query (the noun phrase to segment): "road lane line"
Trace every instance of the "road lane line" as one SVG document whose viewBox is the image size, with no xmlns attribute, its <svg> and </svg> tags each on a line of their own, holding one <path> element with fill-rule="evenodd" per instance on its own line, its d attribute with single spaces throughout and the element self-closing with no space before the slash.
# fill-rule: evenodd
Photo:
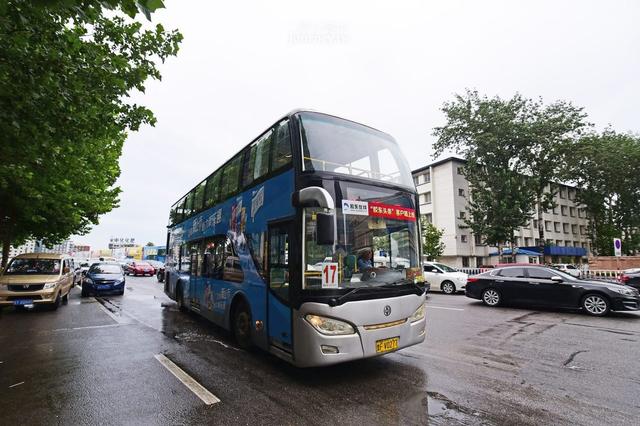
<svg viewBox="0 0 640 426">
<path fill-rule="evenodd" d="M 54 329 L 50 331 L 52 332 L 69 331 L 92 329 L 106 328 L 119 327 L 127 324 L 108 324 L 104 325 L 85 326 L 81 327 L 66 328 Z"/>
<path fill-rule="evenodd" d="M 201 385 L 183 370 L 164 355 L 162 354 L 157 354 L 153 356 L 170 372 L 207 405 L 211 405 L 220 402 L 218 398 Z"/>
<path fill-rule="evenodd" d="M 23 384 L 26 382 L 22 381 L 24 382 L 20 382 L 9 386 L 9 388 L 12 388 Z"/>
<path fill-rule="evenodd" d="M 436 306 L 427 304 L 426 306 L 428 310 L 429 308 L 440 309 L 449 310 L 460 311 L 464 311 L 464 309 L 460 308 L 455 308 Z"/>
</svg>

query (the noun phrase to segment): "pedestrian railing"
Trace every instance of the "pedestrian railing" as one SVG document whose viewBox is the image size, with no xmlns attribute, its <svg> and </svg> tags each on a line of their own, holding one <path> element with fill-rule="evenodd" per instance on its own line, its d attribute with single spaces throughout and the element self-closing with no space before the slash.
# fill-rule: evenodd
<svg viewBox="0 0 640 426">
<path fill-rule="evenodd" d="M 587 279 L 604 280 L 618 280 L 623 271 L 613 270 L 581 270 L 581 278 Z M 491 270 L 490 268 L 472 268 L 464 267 L 462 268 L 456 268 L 458 271 L 463 272 L 469 275 L 475 275 Z"/>
</svg>

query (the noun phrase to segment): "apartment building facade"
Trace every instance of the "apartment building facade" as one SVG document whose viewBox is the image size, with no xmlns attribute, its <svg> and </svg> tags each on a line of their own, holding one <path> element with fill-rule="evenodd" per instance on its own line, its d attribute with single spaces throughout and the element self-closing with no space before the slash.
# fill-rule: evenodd
<svg viewBox="0 0 640 426">
<path fill-rule="evenodd" d="M 499 251 L 510 255 L 510 249 L 486 246 L 479 235 L 475 235 L 465 226 L 464 221 L 467 216 L 467 198 L 469 194 L 469 184 L 463 173 L 465 160 L 457 157 L 449 157 L 412 171 L 419 197 L 420 214 L 444 232 L 442 238 L 445 247 L 444 254 L 439 260 L 453 267 L 478 267 L 482 265 L 499 263 Z M 589 248 L 586 211 L 575 201 L 576 189 L 566 185 L 557 185 L 556 203 L 557 207 L 551 211 L 543 213 L 543 223 L 547 245 L 545 252 L 546 259 L 555 262 L 586 262 Z M 538 263 L 542 261 L 537 248 L 539 244 L 537 217 L 532 217 L 528 224 L 516 232 L 516 245 L 515 261 L 521 262 Z"/>
</svg>

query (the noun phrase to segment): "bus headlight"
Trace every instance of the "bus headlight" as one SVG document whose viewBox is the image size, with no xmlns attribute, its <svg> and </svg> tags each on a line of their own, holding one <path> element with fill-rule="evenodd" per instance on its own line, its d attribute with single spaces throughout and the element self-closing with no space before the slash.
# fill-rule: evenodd
<svg viewBox="0 0 640 426">
<path fill-rule="evenodd" d="M 343 335 L 354 334 L 355 332 L 354 328 L 349 324 L 343 321 L 311 314 L 307 314 L 305 317 L 306 321 L 310 323 L 318 332 L 328 335 Z"/>
<path fill-rule="evenodd" d="M 424 303 L 420 305 L 420 307 L 411 315 L 410 319 L 409 317 L 411 323 L 416 322 L 424 318 L 425 316 L 425 305 Z"/>
</svg>

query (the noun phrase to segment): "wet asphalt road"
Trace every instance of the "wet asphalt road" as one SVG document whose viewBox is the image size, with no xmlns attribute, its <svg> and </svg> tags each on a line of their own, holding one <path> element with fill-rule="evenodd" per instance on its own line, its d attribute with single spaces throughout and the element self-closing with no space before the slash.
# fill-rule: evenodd
<svg viewBox="0 0 640 426">
<path fill-rule="evenodd" d="M 606 318 L 591 318 L 579 313 L 556 311 L 535 311 L 510 307 L 491 309 L 461 295 L 431 294 L 428 299 L 428 335 L 424 344 L 381 357 L 322 369 L 297 369 L 265 353 L 239 351 L 225 332 L 193 315 L 178 312 L 175 304 L 165 297 L 155 278 L 128 278 L 126 295 L 81 299 L 77 287 L 68 303 L 56 312 L 46 311 L 21 312 L 6 308 L 0 315 L 0 424 L 500 424 L 638 424 L 640 408 L 640 313 L 616 313 Z M 153 358 L 157 354 L 164 354 L 222 401 L 216 404 L 206 405 Z"/>
</svg>

